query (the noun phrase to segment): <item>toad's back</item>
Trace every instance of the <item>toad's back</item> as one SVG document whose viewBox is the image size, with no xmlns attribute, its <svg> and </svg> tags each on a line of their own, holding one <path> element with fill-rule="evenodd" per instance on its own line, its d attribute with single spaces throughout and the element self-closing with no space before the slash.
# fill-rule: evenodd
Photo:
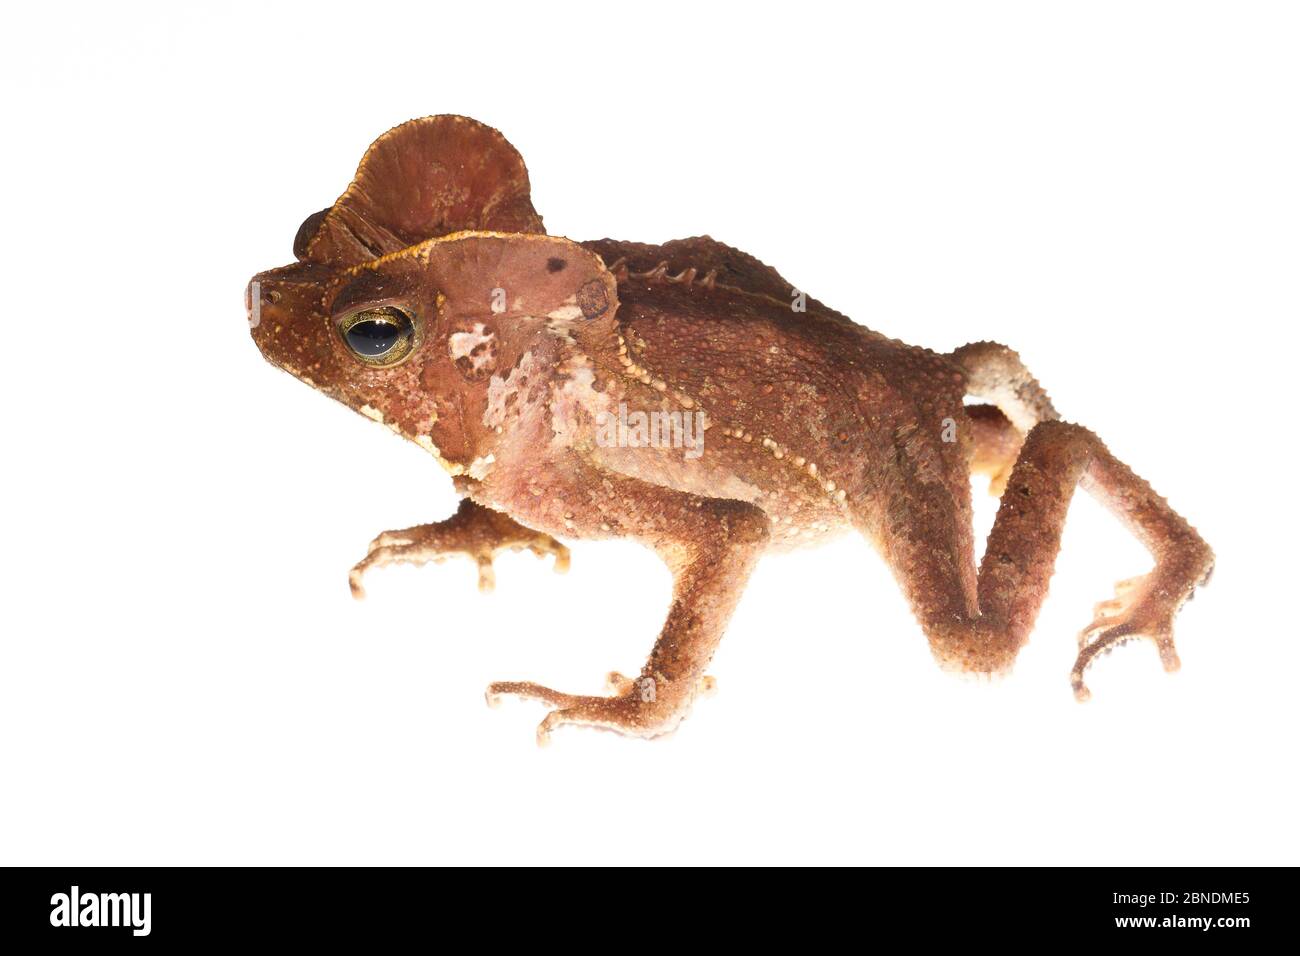
<svg viewBox="0 0 1300 956">
<path fill-rule="evenodd" d="M 767 494 L 749 498 L 774 513 L 783 510 L 775 503 L 806 494 L 829 509 L 811 523 L 848 522 L 873 532 L 894 488 L 919 482 L 935 489 L 929 507 L 939 507 L 959 520 L 969 509 L 966 430 L 955 427 L 962 415 L 965 376 L 950 359 L 875 333 L 800 293 L 772 269 L 752 257 L 705 237 L 653 246 L 604 240 L 585 244 L 604 259 L 618 279 L 618 325 L 633 363 L 667 385 L 668 395 L 682 394 L 705 409 L 712 424 L 707 458 Z"/>
</svg>

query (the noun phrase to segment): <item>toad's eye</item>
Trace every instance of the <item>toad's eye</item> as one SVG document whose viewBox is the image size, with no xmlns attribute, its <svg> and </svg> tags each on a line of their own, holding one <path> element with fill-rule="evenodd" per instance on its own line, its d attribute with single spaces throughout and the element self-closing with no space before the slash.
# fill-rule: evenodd
<svg viewBox="0 0 1300 956">
<path fill-rule="evenodd" d="M 414 325 L 409 314 L 395 307 L 387 306 L 351 313 L 340 322 L 339 328 L 345 342 L 354 355 L 364 363 L 377 366 L 390 366 L 400 361 L 412 350 L 414 339 Z"/>
</svg>

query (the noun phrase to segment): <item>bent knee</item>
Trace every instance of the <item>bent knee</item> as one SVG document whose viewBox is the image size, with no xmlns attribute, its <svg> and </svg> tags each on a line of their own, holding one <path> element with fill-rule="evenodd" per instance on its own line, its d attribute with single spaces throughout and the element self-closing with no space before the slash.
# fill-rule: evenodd
<svg viewBox="0 0 1300 956">
<path fill-rule="evenodd" d="M 962 673 L 992 676 L 1009 672 L 1025 640 L 1007 627 L 996 625 L 985 617 L 927 629 L 927 634 L 932 654 L 944 670 Z"/>
</svg>

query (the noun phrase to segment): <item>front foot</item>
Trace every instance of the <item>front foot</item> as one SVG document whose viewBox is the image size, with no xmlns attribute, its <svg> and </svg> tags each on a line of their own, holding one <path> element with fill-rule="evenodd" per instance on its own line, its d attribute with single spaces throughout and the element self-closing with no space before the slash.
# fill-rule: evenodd
<svg viewBox="0 0 1300 956">
<path fill-rule="evenodd" d="M 527 699 L 539 700 L 553 707 L 537 728 L 537 743 L 542 746 L 548 745 L 552 731 L 565 724 L 586 725 L 615 731 L 624 735 L 648 738 L 671 733 L 685 716 L 694 697 L 711 695 L 717 686 L 712 676 L 701 677 L 684 695 L 665 681 L 651 677 L 627 678 L 615 672 L 607 675 L 606 686 L 612 696 L 591 696 L 566 694 L 532 682 L 497 682 L 489 685 L 486 694 L 487 703 L 495 708 L 506 695 Z"/>
<path fill-rule="evenodd" d="M 1165 670 L 1171 673 L 1179 670 L 1180 662 L 1173 639 L 1173 619 L 1187 596 L 1174 589 L 1160 588 L 1156 575 L 1152 573 L 1118 582 L 1115 588 L 1116 598 L 1095 605 L 1095 619 L 1079 635 L 1079 652 L 1071 676 L 1072 687 L 1078 701 L 1087 701 L 1092 696 L 1084 681 L 1084 673 L 1099 655 L 1133 639 L 1146 637 L 1155 643 Z"/>
<path fill-rule="evenodd" d="M 353 596 L 358 599 L 364 598 L 363 577 L 369 569 L 402 563 L 422 565 L 432 562 L 439 563 L 451 554 L 463 554 L 472 558 L 477 564 L 479 590 L 487 592 L 496 586 L 492 559 L 500 552 L 528 549 L 538 556 L 554 555 L 554 569 L 561 574 L 569 569 L 569 549 L 551 536 L 526 528 L 507 516 L 463 499 L 456 514 L 442 522 L 382 533 L 371 542 L 367 556 L 353 567 L 349 574 L 349 582 Z"/>
</svg>

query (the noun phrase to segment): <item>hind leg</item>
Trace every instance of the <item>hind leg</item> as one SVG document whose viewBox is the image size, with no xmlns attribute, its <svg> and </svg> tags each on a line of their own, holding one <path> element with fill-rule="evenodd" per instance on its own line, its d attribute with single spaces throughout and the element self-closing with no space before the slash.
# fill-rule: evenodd
<svg viewBox="0 0 1300 956">
<path fill-rule="evenodd" d="M 1097 437 L 1081 427 L 1059 422 L 1045 422 L 1033 428 L 1013 471 L 981 565 L 979 587 L 981 608 L 1007 623 L 1009 631 L 1023 641 L 1046 593 L 1068 504 L 1076 484 L 1081 484 L 1127 525 L 1156 559 L 1155 568 L 1140 580 L 1126 583 L 1123 599 L 1099 606 L 1104 612 L 1084 633 L 1081 649 L 1071 674 L 1076 697 L 1088 699 L 1083 675 L 1098 653 L 1139 635 L 1154 640 L 1167 671 L 1177 670 L 1178 660 L 1173 641 L 1173 618 L 1195 589 L 1207 579 L 1213 564 L 1213 553 L 1192 527 L 1126 465 L 1114 458 Z"/>
<path fill-rule="evenodd" d="M 1157 560 L 1150 574 L 1118 583 L 1115 599 L 1097 604 L 1095 620 L 1079 635 L 1080 651 L 1071 678 L 1077 698 L 1088 699 L 1083 674 L 1099 654 L 1139 635 L 1154 639 L 1167 671 L 1179 667 L 1172 634 L 1172 618 L 1198 585 L 1207 581 L 1213 564 L 1213 552 L 1197 534 L 1148 484 L 1112 456 L 1093 433 L 1062 423 L 1046 393 L 1013 350 L 995 342 L 977 342 L 955 350 L 950 357 L 966 372 L 968 393 L 994 403 L 1005 415 L 1012 432 L 1028 431 L 1031 439 L 1042 429 L 1054 435 L 1049 439 L 1038 437 L 1031 451 L 1028 439 L 1009 478 L 1010 487 L 1030 496 L 1017 478 L 1039 479 L 1043 463 L 1057 454 L 1054 467 L 1062 480 L 1053 497 L 1060 499 L 1059 518 L 1052 501 L 1018 502 L 1005 495 L 980 571 L 980 606 L 1009 614 L 1009 627 L 1028 629 L 1040 608 L 1059 544 L 1060 526 L 1076 480 L 1127 525 Z M 973 468 L 991 470 L 995 487 L 1000 477 L 999 462 L 1004 461 L 1013 437 L 978 405 L 969 410 L 976 438 Z M 1022 542 L 1033 533 L 1035 520 L 1048 522 L 1039 528 L 1036 566 L 1017 581 L 1020 571 L 989 565 L 997 541 L 1006 557 L 1035 550 Z M 1029 589 L 1018 598 L 1013 593 L 1020 584 Z"/>
<path fill-rule="evenodd" d="M 1083 476 L 1082 485 L 1109 508 L 1140 540 L 1157 561 L 1150 573 L 1120 582 L 1116 587 L 1117 598 L 1097 605 L 1097 617 L 1079 636 L 1080 651 L 1070 678 L 1077 697 L 1085 701 L 1090 695 L 1084 683 L 1084 674 L 1099 654 L 1139 636 L 1154 640 L 1166 670 L 1175 671 L 1180 666 L 1173 639 L 1173 617 L 1199 586 L 1209 582 L 1215 560 L 1211 549 L 1190 524 L 1173 511 L 1150 486 L 1102 448 Z"/>
<path fill-rule="evenodd" d="M 973 434 L 973 453 L 969 468 L 974 474 L 986 475 L 990 479 L 989 493 L 995 497 L 1001 498 L 1020 452 L 1025 437 L 995 405 L 973 405 L 965 408 L 969 426 Z"/>
<path fill-rule="evenodd" d="M 1079 483 L 1093 493 L 1135 533 L 1156 559 L 1155 568 L 1136 584 L 1130 584 L 1122 600 L 1101 606 L 1104 612 L 1089 628 L 1071 677 L 1077 697 L 1087 699 L 1082 675 L 1098 653 L 1139 635 L 1155 641 L 1167 669 L 1178 667 L 1171 625 L 1176 612 L 1208 574 L 1214 558 L 1207 544 L 1141 479 L 1112 456 L 1096 436 L 1080 426 L 1048 420 L 1032 427 L 1009 478 L 978 572 L 974 595 L 970 595 L 960 555 L 900 526 L 887 537 L 894 567 L 941 664 L 964 671 L 990 674 L 1008 669 L 1029 635 L 1048 589 L 1070 500 Z M 934 513 L 936 502 L 917 505 L 913 488 L 908 502 L 895 503 L 896 513 Z"/>
<path fill-rule="evenodd" d="M 1027 434 L 1035 424 L 1060 418 L 1046 392 L 1029 371 L 1015 351 L 1004 345 L 992 342 L 978 342 L 964 345 L 948 355 L 966 373 L 968 394 L 995 404 L 1022 434 Z"/>
</svg>

